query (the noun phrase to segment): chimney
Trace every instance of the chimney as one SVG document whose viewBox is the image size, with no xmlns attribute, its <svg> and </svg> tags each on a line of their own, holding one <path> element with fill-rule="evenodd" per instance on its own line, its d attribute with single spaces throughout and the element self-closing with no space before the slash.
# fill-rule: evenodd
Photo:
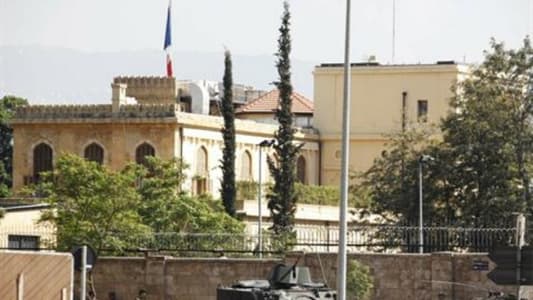
<svg viewBox="0 0 533 300">
<path fill-rule="evenodd" d="M 113 83 L 111 84 L 112 92 L 112 112 L 117 114 L 120 110 L 120 106 L 126 104 L 126 91 L 127 85 L 122 83 Z"/>
</svg>

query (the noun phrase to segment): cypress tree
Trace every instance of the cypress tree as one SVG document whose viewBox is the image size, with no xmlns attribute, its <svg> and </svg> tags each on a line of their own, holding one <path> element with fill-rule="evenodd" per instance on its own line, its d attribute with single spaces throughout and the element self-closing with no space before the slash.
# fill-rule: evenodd
<svg viewBox="0 0 533 300">
<path fill-rule="evenodd" d="M 290 16 L 288 3 L 284 1 L 284 11 L 282 17 L 282 23 L 279 29 L 280 35 L 278 42 L 278 52 L 276 53 L 277 61 L 276 65 L 279 77 L 279 81 L 273 82 L 279 91 L 279 105 L 275 115 L 279 123 L 279 127 L 275 134 L 276 143 L 274 145 L 274 157 L 268 157 L 268 164 L 270 172 L 274 180 L 274 184 L 272 189 L 268 196 L 269 201 L 268 205 L 273 221 L 272 229 L 274 233 L 286 236 L 293 233 L 294 223 L 294 215 L 296 207 L 296 200 L 294 184 L 296 179 L 295 168 L 296 156 L 301 146 L 293 143 L 294 138 L 293 117 L 291 109 L 292 103 L 291 95 L 293 90 L 291 82 L 290 61 L 291 42 L 290 33 Z"/>
<path fill-rule="evenodd" d="M 229 50 L 225 50 L 225 68 L 223 78 L 223 95 L 221 103 L 221 112 L 224 119 L 224 126 L 221 130 L 224 142 L 223 155 L 221 162 L 222 176 L 221 187 L 220 191 L 225 211 L 231 216 L 235 216 L 235 201 L 236 195 L 235 172 L 235 128 L 234 121 L 235 117 L 233 103 L 233 97 L 232 88 L 233 84 L 232 75 L 232 67 L 231 54 Z"/>
</svg>

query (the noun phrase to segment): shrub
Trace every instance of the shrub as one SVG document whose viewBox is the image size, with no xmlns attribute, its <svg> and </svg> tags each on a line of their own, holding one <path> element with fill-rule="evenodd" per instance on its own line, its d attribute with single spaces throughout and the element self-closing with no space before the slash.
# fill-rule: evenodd
<svg viewBox="0 0 533 300">
<path fill-rule="evenodd" d="M 357 300 L 365 300 L 370 298 L 371 291 L 373 288 L 373 277 L 371 276 L 369 268 L 356 260 L 350 260 L 348 265 L 348 269 L 346 286 L 348 299 Z"/>
</svg>

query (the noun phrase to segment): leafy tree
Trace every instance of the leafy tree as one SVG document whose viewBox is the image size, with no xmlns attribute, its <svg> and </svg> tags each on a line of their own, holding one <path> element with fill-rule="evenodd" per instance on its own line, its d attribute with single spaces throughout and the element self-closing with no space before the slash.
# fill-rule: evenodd
<svg viewBox="0 0 533 300">
<path fill-rule="evenodd" d="M 137 172 L 141 182 L 138 189 L 141 199 L 141 204 L 139 208 L 139 213 L 143 219 L 143 223 L 149 226 L 156 232 L 214 233 L 242 233 L 243 225 L 225 213 L 223 208 L 210 199 L 194 197 L 179 189 L 185 179 L 184 170 L 186 166 L 179 160 L 170 160 L 166 161 L 156 157 L 148 157 L 146 166 L 133 166 L 129 168 L 141 168 Z"/>
<path fill-rule="evenodd" d="M 370 295 L 373 288 L 373 278 L 368 267 L 360 263 L 359 261 L 353 259 L 349 261 L 348 269 L 346 286 L 348 297 L 349 299 L 358 300 L 365 300 L 370 298 Z"/>
<path fill-rule="evenodd" d="M 12 175 L 12 150 L 13 152 L 12 143 L 13 133 L 12 129 L 9 125 L 9 121 L 13 116 L 17 107 L 23 106 L 28 104 L 27 100 L 25 99 L 14 96 L 5 96 L 0 99 L 0 197 L 6 197 L 12 184 L 11 173 Z"/>
<path fill-rule="evenodd" d="M 40 185 L 41 190 L 47 194 L 46 200 L 52 207 L 42 215 L 42 221 L 53 223 L 57 229 L 57 250 L 68 250 L 74 246 L 85 243 L 91 246 L 97 253 L 105 249 L 121 252 L 126 248 L 133 246 L 124 238 L 124 234 L 130 235 L 148 232 L 150 227 L 141 224 L 141 219 L 136 209 L 140 203 L 140 198 L 135 189 L 136 173 L 130 170 L 122 172 L 114 172 L 103 166 L 74 155 L 66 155 L 58 158 L 53 172 L 44 175 L 44 180 Z"/>
<path fill-rule="evenodd" d="M 430 128 L 418 127 L 412 127 L 408 130 L 399 132 L 390 136 L 390 141 L 387 149 L 383 151 L 380 157 L 376 159 L 371 167 L 356 180 L 358 184 L 350 189 L 353 195 L 357 195 L 358 192 L 365 189 L 369 191 L 371 200 L 371 209 L 375 212 L 380 213 L 391 221 L 397 221 L 413 223 L 417 220 L 418 214 L 418 159 L 420 156 L 432 142 L 429 138 L 432 132 Z M 428 171 L 424 172 L 427 182 Z M 430 213 L 425 208 L 426 216 Z"/>
<path fill-rule="evenodd" d="M 10 194 L 10 190 L 8 185 L 11 181 L 10 177 L 6 171 L 3 162 L 0 162 L 0 198 L 4 197 L 8 197 Z"/>
<path fill-rule="evenodd" d="M 282 18 L 282 24 L 279 29 L 280 35 L 278 42 L 278 51 L 276 54 L 278 60 L 276 64 L 280 80 L 274 83 L 280 92 L 279 107 L 276 112 L 276 118 L 279 123 L 279 127 L 275 134 L 276 143 L 274 145 L 274 157 L 268 157 L 267 159 L 270 172 L 274 180 L 274 185 L 271 191 L 267 196 L 269 200 L 268 206 L 270 210 L 273 221 L 272 231 L 277 234 L 292 234 L 294 225 L 294 215 L 296 207 L 296 198 L 294 185 L 296 176 L 295 171 L 295 166 L 296 156 L 302 146 L 293 144 L 294 137 L 293 116 L 291 111 L 292 101 L 291 97 L 292 91 L 290 64 L 291 39 L 290 36 L 290 16 L 288 3 L 284 1 L 284 10 Z"/>
<path fill-rule="evenodd" d="M 223 79 L 223 83 L 224 91 L 221 106 L 221 112 L 224 119 L 224 127 L 221 129 L 224 141 L 223 156 L 221 162 L 222 175 L 221 188 L 220 190 L 225 210 L 230 216 L 235 216 L 236 183 L 235 180 L 235 128 L 234 121 L 235 117 L 233 103 L 233 96 L 232 87 L 233 83 L 232 76 L 232 66 L 231 55 L 228 49 L 225 52 L 225 69 Z"/>
</svg>

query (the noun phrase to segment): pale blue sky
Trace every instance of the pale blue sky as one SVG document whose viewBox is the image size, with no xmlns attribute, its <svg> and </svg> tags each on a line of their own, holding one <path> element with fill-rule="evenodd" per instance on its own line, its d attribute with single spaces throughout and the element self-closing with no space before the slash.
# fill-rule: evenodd
<svg viewBox="0 0 533 300">
<path fill-rule="evenodd" d="M 0 45 L 31 45 L 58 46 L 91 52 L 162 49 L 166 0 L 0 0 Z M 518 46 L 525 35 L 530 33 L 533 25 L 531 0 L 396 0 L 396 63 L 433 62 L 437 60 L 452 59 L 477 63 L 482 57 L 482 51 L 488 47 L 489 38 L 494 37 L 512 47 Z M 282 6 L 282 0 L 173 0 L 173 42 L 175 50 L 185 50 L 219 52 L 225 44 L 233 53 L 251 55 L 275 53 Z M 340 62 L 343 58 L 344 20 L 345 0 L 290 0 L 292 14 L 293 58 L 322 62 Z M 358 61 L 375 54 L 379 62 L 386 63 L 391 61 L 392 0 L 372 0 L 362 1 L 352 0 L 352 61 Z"/>
</svg>

